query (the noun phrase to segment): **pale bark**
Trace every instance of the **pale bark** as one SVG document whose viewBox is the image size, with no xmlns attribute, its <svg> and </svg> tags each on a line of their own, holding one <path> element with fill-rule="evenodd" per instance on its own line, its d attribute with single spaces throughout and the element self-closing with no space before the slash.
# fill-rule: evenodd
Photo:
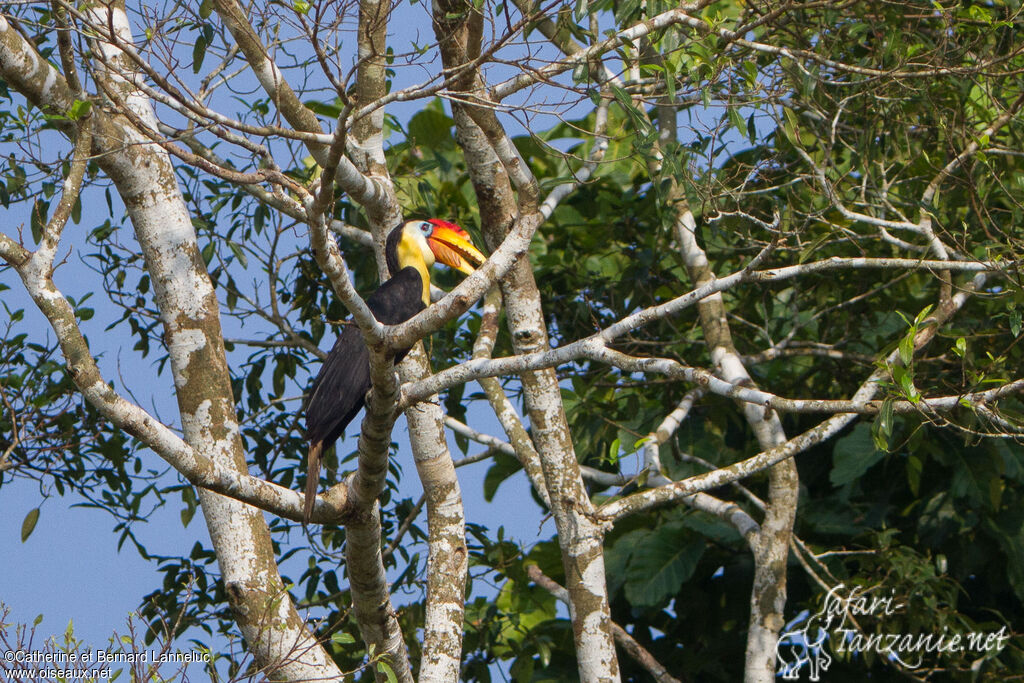
<svg viewBox="0 0 1024 683">
<path fill-rule="evenodd" d="M 125 129 L 122 151 L 104 156 L 100 162 L 115 183 L 129 213 L 153 281 L 157 304 L 161 312 L 185 440 L 206 457 L 245 473 L 246 465 L 234 412 L 234 404 L 220 327 L 218 302 L 200 255 L 191 219 L 182 200 L 168 155 L 156 147 L 130 144 L 141 141 L 135 132 Z M 261 511 L 220 495 L 200 490 L 199 498 L 226 589 L 241 630 L 260 662 L 284 678 L 335 675 L 336 668 L 307 632 L 286 591 L 277 569 L 268 530 Z M 126 99 L 134 112 L 155 128 L 156 120 L 147 102 L 128 88 L 125 79 Z M 119 40 L 130 43 L 130 29 L 122 7 L 113 8 L 113 24 L 120 33 Z M 116 48 L 105 42 L 108 64 L 116 55 Z"/>
<path fill-rule="evenodd" d="M 423 643 L 423 655 L 420 662 L 419 679 L 420 683 L 454 681 L 460 677 L 468 556 L 465 537 L 465 518 L 460 487 L 443 428 L 443 413 L 436 396 L 410 407 L 405 411 L 414 459 L 424 489 L 428 518 L 428 535 L 427 589 Z M 422 344 L 417 344 L 402 365 L 402 377 L 421 377 L 429 375 L 430 367 Z"/>
<path fill-rule="evenodd" d="M 644 310 L 589 337 L 562 345 L 555 349 L 492 359 L 474 359 L 441 371 L 429 378 L 403 387 L 402 405 L 407 405 L 446 388 L 472 380 L 556 367 L 584 358 L 602 362 L 631 372 L 656 373 L 699 385 L 713 393 L 782 412 L 831 414 L 840 413 L 877 414 L 882 406 L 882 400 L 787 398 L 759 389 L 733 385 L 702 368 L 683 365 L 675 359 L 631 356 L 607 347 L 608 341 L 659 317 L 665 317 L 674 306 L 661 305 Z M 1024 391 L 1024 380 L 1017 379 L 992 389 L 942 396 L 922 397 L 915 401 L 894 399 L 891 404 L 895 414 L 916 413 L 935 414 L 967 406 L 973 407 Z M 695 303 L 709 292 L 728 288 L 719 284 L 733 276 L 726 276 L 698 288 L 668 304 Z M 654 316 L 640 315 L 654 312 Z"/>
<path fill-rule="evenodd" d="M 556 376 L 551 369 L 521 374 L 527 413 L 530 418 L 531 432 L 539 454 L 547 490 L 557 494 L 550 497 L 561 549 L 570 597 L 570 616 L 572 620 L 581 681 L 618 681 L 619 671 L 612 643 L 611 624 L 604 569 L 603 545 L 604 529 L 597 519 L 582 479 L 568 427 Z M 548 347 L 539 294 L 527 262 L 521 262 L 524 267 L 514 270 L 503 289 L 510 331 L 516 353 L 528 353 Z"/>
<path fill-rule="evenodd" d="M 382 341 L 391 349 L 406 346 L 430 331 L 419 319 L 432 316 L 426 323 L 435 329 L 470 306 L 475 297 L 453 296 L 403 327 L 407 333 L 390 334 L 372 318 L 350 284 L 344 261 L 327 231 L 323 213 L 330 205 L 332 179 L 364 206 L 375 228 L 379 255 L 385 233 L 403 219 L 386 168 L 382 147 L 383 108 L 355 120 L 350 133 L 344 124 L 351 103 L 341 117 L 329 150 L 311 146 L 311 151 L 325 167 L 325 182 L 316 201 L 309 205 L 315 255 L 344 303 L 353 313 L 370 345 Z M 461 630 L 466 557 L 461 503 L 437 408 L 412 407 L 408 411 L 411 437 L 427 495 L 431 529 L 426 634 L 421 674 L 425 680 L 444 680 L 458 674 L 461 649 Z M 392 423 L 387 409 L 395 400 L 383 397 L 377 380 L 368 403 L 368 416 L 360 442 L 359 471 L 343 485 L 353 491 L 348 497 L 356 511 L 348 526 L 348 568 L 352 581 L 357 618 L 367 640 L 391 655 L 400 680 L 408 676 L 409 669 L 392 608 L 386 598 L 386 583 L 379 550 L 379 517 L 374 504 L 382 489 L 387 459 L 387 443 Z M 222 2 L 219 7 L 258 75 L 266 91 L 274 96 L 287 119 L 299 129 L 320 131 L 313 115 L 300 103 L 279 74 L 235 4 Z M 360 58 L 354 94 L 358 103 L 374 102 L 385 95 L 384 52 L 389 4 L 364 0 L 360 5 L 358 40 Z M 381 376 L 389 362 L 381 353 L 372 353 L 373 379 L 391 380 Z M 528 245 L 528 236 L 521 247 L 509 246 L 509 262 Z M 377 258 L 382 278 L 387 276 L 382 258 Z M 345 169 L 357 167 L 365 182 Z M 482 282 L 477 285 L 479 297 L 488 285 Z M 493 272 L 500 260 L 485 267 Z M 496 277 L 500 274 L 484 271 L 483 276 Z M 421 367 L 406 372 L 428 373 Z M 352 158 L 340 152 L 347 147 Z"/>
<path fill-rule="evenodd" d="M 196 237 L 167 154 L 147 142 L 125 119 L 96 113 L 98 164 L 114 183 L 128 211 L 150 272 L 163 325 L 185 441 L 198 455 L 235 474 L 246 473 L 222 338 L 217 300 L 196 243 Z M 229 600 L 239 626 L 260 666 L 276 678 L 299 679 L 335 676 L 341 674 L 307 632 L 277 572 L 268 529 L 260 511 L 235 500 L 201 489 L 199 497 Z M 0 17 L 0 63 L 5 79 L 31 100 L 50 111 L 65 113 L 74 99 L 65 81 Z M 134 115 L 155 126 L 156 122 L 147 100 L 131 84 L 130 72 L 114 72 L 115 65 L 128 66 L 116 44 L 130 42 L 130 29 L 122 3 L 92 9 L 98 26 L 112 26 L 116 34 L 97 37 L 96 47 L 104 57 L 98 70 L 106 85 L 120 96 Z M 35 280 L 41 304 L 52 304 L 60 314 L 50 318 L 59 335 L 69 339 L 74 333 L 61 327 L 68 325 L 66 303 L 46 281 L 47 277 Z M 97 376 L 83 394 L 100 409 L 122 411 L 122 419 L 132 419 Z M 68 359 L 71 368 L 90 368 L 85 345 L 76 348 Z"/>
<path fill-rule="evenodd" d="M 767 683 L 775 678 L 776 648 L 780 629 L 786 624 L 783 613 L 786 601 L 786 565 L 797 505 L 799 483 L 795 460 L 788 458 L 776 463 L 769 471 L 769 489 L 764 518 L 751 544 L 754 558 L 754 571 L 746 652 L 745 681 Z M 735 386 L 756 387 L 733 344 L 723 300 L 719 292 L 703 300 L 698 306 L 703 331 L 717 375 Z M 676 237 L 684 256 L 690 278 L 698 285 L 715 279 L 706 256 L 696 239 L 696 223 L 689 209 L 680 208 L 674 225 Z M 744 402 L 740 405 L 763 451 L 784 444 L 787 439 L 777 412 Z"/>
<path fill-rule="evenodd" d="M 705 491 L 738 481 L 808 449 L 833 437 L 857 418 L 856 411 L 845 411 L 830 417 L 817 425 L 779 445 L 739 462 L 677 482 L 639 492 L 605 505 L 599 510 L 603 515 L 613 519 L 636 513 L 679 500 L 697 491 Z M 933 313 L 931 324 L 918 331 L 913 339 L 915 352 L 920 350 L 932 342 L 941 326 L 948 322 L 987 281 L 985 274 L 980 274 L 948 300 L 941 303 Z M 885 368 L 879 368 L 868 376 L 853 395 L 850 402 L 853 407 L 870 404 L 880 389 L 879 381 L 887 375 Z M 899 357 L 898 348 L 885 357 L 885 363 L 895 362 Z"/>
<path fill-rule="evenodd" d="M 649 672 L 657 683 L 679 683 L 651 653 L 639 643 L 624 629 L 616 623 L 612 622 L 612 628 L 615 639 L 621 648 Z M 569 604 L 570 600 L 568 591 L 542 572 L 537 565 L 529 565 L 526 572 L 536 584 L 549 592 L 557 599 L 565 604 Z"/>
<path fill-rule="evenodd" d="M 751 593 L 744 676 L 746 683 L 770 683 L 775 677 L 776 649 L 779 633 L 785 622 L 788 550 L 797 508 L 799 489 L 798 472 L 793 458 L 786 458 L 769 468 L 768 494 L 762 522 L 758 528 L 747 526 L 747 538 L 753 554 L 754 572 Z M 734 346 L 722 294 L 718 291 L 701 300 L 697 306 L 702 331 L 717 376 L 734 387 L 757 388 Z M 691 281 L 699 287 L 717 279 L 703 249 L 698 243 L 694 216 L 687 206 L 684 193 L 675 177 L 669 179 L 667 199 L 675 214 L 673 228 Z M 762 450 L 768 450 L 788 442 L 777 410 L 740 400 L 739 405 Z M 675 104 L 665 96 L 658 105 L 658 139 L 653 157 L 648 163 L 652 179 L 660 176 L 661 144 L 678 138 Z M 660 55 L 652 55 L 652 63 L 660 62 Z"/>
<path fill-rule="evenodd" d="M 544 479 L 540 458 L 532 440 L 514 406 L 507 396 L 499 381 L 495 378 L 481 378 L 479 382 L 484 391 L 493 410 L 508 438 L 512 453 L 520 462 L 535 491 L 545 504 L 550 507 L 550 497 Z M 488 293 L 483 306 L 480 329 L 474 346 L 473 357 L 479 359 L 490 358 L 498 332 L 498 320 L 501 303 L 501 294 L 499 289 L 495 288 Z"/>
<path fill-rule="evenodd" d="M 390 597 L 381 554 L 381 531 L 377 499 L 384 486 L 397 386 L 388 353 L 380 347 L 371 349 L 371 375 L 374 387 L 367 400 L 367 414 L 360 437 L 358 468 L 354 474 L 316 503 L 314 518 L 327 499 L 343 497 L 350 506 L 346 518 L 346 566 L 352 589 L 354 612 L 365 642 L 376 653 L 385 655 L 399 681 L 412 680 L 408 654 Z M 306 209 L 315 256 L 345 305 L 350 309 L 370 343 L 378 341 L 382 328 L 352 287 L 342 256 L 327 230 L 329 209 L 333 204 L 333 183 L 361 203 L 376 221 L 378 238 L 401 217 L 382 164 L 374 163 L 383 158 L 378 131 L 375 135 L 372 120 L 361 130 L 362 170 L 343 152 L 348 132 L 341 119 L 329 146 L 306 143 L 312 155 L 325 169 L 323 184 L 315 196 L 307 197 Z M 297 97 L 266 50 L 241 7 L 232 0 L 219 0 L 214 7 L 238 44 L 262 86 L 287 121 L 298 130 L 314 133 L 322 132 L 316 116 Z M 386 22 L 378 3 L 367 2 L 360 5 L 359 45 L 362 59 L 359 86 L 368 97 L 384 88 L 380 53 Z M 387 680 L 386 671 L 374 670 L 378 680 Z"/>
<path fill-rule="evenodd" d="M 399 681 L 412 681 L 408 652 L 391 598 L 382 557 L 382 534 L 378 499 L 385 486 L 392 431 L 395 420 L 394 405 L 397 397 L 398 381 L 390 360 L 377 350 L 371 349 L 370 360 L 372 388 L 366 398 L 366 407 L 358 442 L 357 470 L 340 486 L 348 486 L 355 513 L 346 524 L 346 570 L 352 592 L 353 610 L 363 638 L 370 650 L 387 656 L 389 665 Z M 387 673 L 378 669 L 374 672 L 378 681 L 387 681 Z"/>
<path fill-rule="evenodd" d="M 583 681 L 618 681 L 619 672 L 612 634 L 604 570 L 603 545 L 604 529 L 596 519 L 579 470 L 554 371 L 543 370 L 520 374 L 534 444 L 539 455 L 546 489 L 557 494 L 550 496 L 570 597 L 570 611 L 580 677 Z M 481 213 L 481 228 L 488 246 L 495 249 L 516 227 L 539 225 L 543 218 L 539 211 L 536 183 L 492 111 L 467 104 L 453 106 L 457 136 L 465 153 Z M 549 349 L 540 296 L 527 259 L 518 260 L 501 283 L 510 334 L 517 355 Z M 480 51 L 481 15 L 439 2 L 435 7 L 435 29 L 446 68 L 454 69 L 472 60 Z M 469 72 L 456 86 L 481 98 L 482 82 L 479 73 Z M 465 13 L 458 19 L 449 18 L 458 10 Z"/>
<path fill-rule="evenodd" d="M 457 679 L 461 660 L 465 581 L 468 566 L 461 495 L 444 436 L 440 407 L 429 400 L 406 409 L 411 445 L 426 495 L 429 533 L 428 584 L 420 678 L 425 681 L 441 681 Z M 367 640 L 385 648 L 401 681 L 411 677 L 407 653 L 389 600 L 380 550 L 380 529 L 376 501 L 383 489 L 394 406 L 397 402 L 388 358 L 376 352 L 370 354 L 373 384 L 360 443 L 359 468 L 349 484 L 365 489 L 356 499 L 374 509 L 347 526 L 348 549 L 347 556 L 357 617 Z M 412 323 L 404 326 L 405 334 L 390 332 L 359 310 L 363 302 L 355 297 L 339 252 L 326 232 L 323 213 L 332 203 L 331 181 L 342 166 L 342 150 L 347 149 L 353 163 L 378 189 L 376 200 L 363 202 L 376 236 L 379 272 L 382 280 L 388 276 L 382 253 L 384 236 L 403 219 L 386 166 L 383 148 L 383 108 L 355 121 L 350 132 L 346 129 L 347 108 L 339 119 L 334 141 L 325 162 L 323 187 L 313 207 L 319 215 L 316 229 L 317 255 L 345 304 L 353 310 L 369 344 L 383 341 L 389 349 L 401 348 L 433 330 Z M 359 61 L 355 93 L 356 102 L 373 102 L 385 96 L 385 44 L 389 4 L 365 0 L 359 4 Z M 431 307 L 433 329 L 467 309 L 473 300 L 450 298 L 443 305 Z M 429 367 L 418 342 L 402 370 L 403 379 L 419 379 L 429 375 Z"/>
<path fill-rule="evenodd" d="M 675 227 L 694 289 L 659 305 L 633 307 L 623 318 L 588 337 L 550 348 L 537 286 L 525 255 L 536 230 L 597 169 L 604 153 L 610 86 L 630 86 L 640 112 L 647 106 L 638 64 L 628 64 L 622 79 L 604 65 L 613 50 L 635 55 L 635 45 L 671 29 L 720 37 L 725 52 L 758 53 L 865 77 L 918 78 L 942 75 L 926 69 L 887 71 L 831 62 L 809 51 L 781 48 L 754 39 L 741 24 L 733 31 L 698 14 L 705 2 L 686 4 L 602 35 L 594 18 L 590 46 L 577 45 L 563 23 L 526 16 L 487 46 L 495 52 L 531 22 L 569 57 L 537 68 L 525 62 L 519 74 L 489 90 L 481 78 L 483 17 L 464 4 L 440 2 L 435 10 L 444 71 L 423 84 L 387 93 L 385 53 L 389 2 L 361 0 L 354 88 L 338 79 L 317 46 L 317 57 L 345 107 L 332 132 L 324 133 L 301 88 L 293 88 L 269 49 L 237 0 L 214 0 L 215 9 L 283 122 L 258 126 L 224 116 L 207 105 L 206 83 L 198 96 L 178 90 L 172 77 L 151 65 L 134 49 L 123 2 L 83 9 L 61 5 L 57 45 L 65 79 L 0 15 L 0 71 L 5 82 L 48 114 L 64 115 L 83 94 L 76 71 L 73 35 L 92 37 L 93 80 L 101 89 L 90 121 L 53 120 L 77 147 L 58 210 L 34 253 L 7 236 L 0 236 L 0 255 L 17 273 L 54 329 L 78 390 L 113 424 L 138 438 L 200 489 L 199 495 L 233 610 L 259 665 L 274 678 L 325 679 L 339 674 L 324 650 L 303 627 L 277 571 L 265 522 L 251 504 L 287 518 L 301 519 L 301 496 L 246 472 L 224 352 L 217 301 L 168 155 L 250 192 L 259 201 L 308 224 L 316 260 L 370 343 L 373 385 L 360 438 L 358 470 L 317 500 L 313 521 L 346 523 L 354 612 L 369 648 L 388 658 L 400 681 L 411 681 L 411 668 L 384 572 L 378 499 L 384 487 L 396 409 L 404 409 L 430 520 L 424 653 L 419 672 L 424 681 L 456 680 L 460 668 L 466 570 L 465 515 L 435 393 L 477 378 L 510 443 L 463 428 L 481 442 L 518 457 L 534 488 L 552 511 L 562 551 L 581 680 L 617 680 L 613 638 L 624 640 L 609 618 L 601 548 L 606 527 L 623 517 L 661 505 L 687 504 L 730 522 L 751 545 L 756 564 L 747 655 L 747 680 L 767 681 L 774 676 L 774 648 L 785 602 L 785 565 L 796 502 L 795 455 L 834 436 L 859 416 L 879 413 L 878 386 L 899 356 L 858 358 L 880 365 L 848 399 L 789 398 L 755 386 L 743 363 L 803 351 L 780 344 L 742 358 L 731 341 L 722 294 L 821 273 L 870 269 L 934 272 L 943 282 L 937 307 L 914 336 L 915 352 L 927 344 L 991 273 L 1011 277 L 1020 264 L 973 260 L 935 226 L 929 209 L 938 192 L 1024 107 L 1024 95 L 1013 101 L 938 171 L 918 199 L 916 218 L 844 198 L 833 173 L 797 147 L 812 181 L 843 220 L 873 229 L 886 244 L 926 258 L 838 258 L 763 269 L 770 245 L 740 270 L 717 277 L 699 246 L 693 216 L 682 207 Z M 486 265 L 427 310 L 398 327 L 378 324 L 356 291 L 332 230 L 377 246 L 378 267 L 383 236 L 404 218 L 384 161 L 383 106 L 436 93 L 452 100 L 457 132 L 479 201 L 483 232 L 493 252 Z M 54 256 L 90 150 L 125 202 L 152 277 L 177 393 L 184 438 L 114 390 L 98 371 L 67 300 L 51 281 Z M 644 489 L 595 510 L 582 479 L 622 486 L 623 475 L 578 466 L 553 368 L 583 359 L 633 372 L 655 373 L 699 387 L 652 432 L 645 447 Z M 601 88 L 589 158 L 541 201 L 537 184 L 495 114 L 501 101 L 583 65 Z M 734 398 L 757 436 L 761 452 L 751 458 L 675 483 L 662 473 L 657 452 L 701 393 Z M 433 375 L 418 343 L 397 382 L 389 351 L 408 346 L 463 312 L 499 285 L 505 296 L 514 357 L 492 359 L 500 302 L 491 293 L 472 361 Z M 678 316 L 697 308 L 714 368 L 691 367 L 673 358 L 634 357 L 612 347 L 633 330 Z M 1024 380 L 1009 380 L 987 390 L 885 402 L 893 412 L 933 416 L 967 406 L 1009 432 L 1019 430 L 990 409 L 992 402 L 1024 391 Z M 325 173 L 308 188 L 283 175 L 258 137 L 303 143 Z M 762 525 L 740 507 L 705 492 L 765 470 L 771 472 Z M 242 173 L 197 141 L 196 135 L 211 135 L 252 155 L 260 169 Z M 373 233 L 343 227 L 331 216 L 339 189 L 366 211 Z M 833 415 L 805 433 L 787 439 L 778 416 L 785 411 Z M 520 377 L 530 432 L 503 390 L 498 376 Z M 173 131 L 156 121 L 151 101 L 186 118 L 189 131 Z M 954 294 L 953 273 L 979 273 L 968 287 Z M 298 345 L 315 350 L 279 317 L 273 321 Z M 777 236 L 779 225 L 738 213 Z M 847 351 L 813 349 L 832 358 L 852 357 Z M 182 135 L 188 150 L 167 138 Z M 919 239 L 913 245 L 888 231 Z M 524 15 L 535 10 L 516 0 Z"/>
</svg>

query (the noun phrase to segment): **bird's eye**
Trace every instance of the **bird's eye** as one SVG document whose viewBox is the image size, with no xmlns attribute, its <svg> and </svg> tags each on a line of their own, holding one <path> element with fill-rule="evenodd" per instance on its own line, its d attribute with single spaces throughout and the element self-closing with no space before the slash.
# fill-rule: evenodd
<svg viewBox="0 0 1024 683">
<path fill-rule="evenodd" d="M 434 227 L 431 223 L 427 222 L 422 222 L 419 226 L 420 231 L 426 236 L 429 236 L 433 231 Z"/>
</svg>

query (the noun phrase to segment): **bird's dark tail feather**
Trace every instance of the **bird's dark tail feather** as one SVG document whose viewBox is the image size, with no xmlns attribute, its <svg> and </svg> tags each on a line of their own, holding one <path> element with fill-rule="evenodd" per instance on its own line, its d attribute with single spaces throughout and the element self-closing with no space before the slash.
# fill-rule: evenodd
<svg viewBox="0 0 1024 683">
<path fill-rule="evenodd" d="M 307 468 L 307 478 L 305 491 L 304 506 L 303 524 L 308 525 L 312 514 L 319 486 L 319 476 L 323 446 L 322 442 L 317 441 L 310 444 L 308 453 Z"/>
</svg>

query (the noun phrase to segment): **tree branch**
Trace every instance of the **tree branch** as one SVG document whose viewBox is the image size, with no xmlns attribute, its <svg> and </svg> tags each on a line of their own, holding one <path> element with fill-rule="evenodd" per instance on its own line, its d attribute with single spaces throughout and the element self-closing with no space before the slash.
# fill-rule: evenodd
<svg viewBox="0 0 1024 683">
<path fill-rule="evenodd" d="M 660 683 L 680 683 L 655 658 L 652 654 L 615 622 L 611 622 L 611 626 L 614 637 L 619 646 L 645 669 Z M 532 564 L 527 567 L 527 574 L 536 584 L 550 593 L 557 599 L 566 604 L 571 604 L 568 591 L 542 572 L 538 565 Z"/>
</svg>

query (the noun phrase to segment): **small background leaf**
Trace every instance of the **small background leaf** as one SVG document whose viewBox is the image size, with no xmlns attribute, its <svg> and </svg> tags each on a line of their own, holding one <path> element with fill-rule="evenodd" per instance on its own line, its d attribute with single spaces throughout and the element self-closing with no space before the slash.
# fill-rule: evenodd
<svg viewBox="0 0 1024 683">
<path fill-rule="evenodd" d="M 21 529 L 21 541 L 25 542 L 32 533 L 38 521 L 40 513 L 40 509 L 37 507 L 29 511 L 23 521 Z"/>
</svg>

